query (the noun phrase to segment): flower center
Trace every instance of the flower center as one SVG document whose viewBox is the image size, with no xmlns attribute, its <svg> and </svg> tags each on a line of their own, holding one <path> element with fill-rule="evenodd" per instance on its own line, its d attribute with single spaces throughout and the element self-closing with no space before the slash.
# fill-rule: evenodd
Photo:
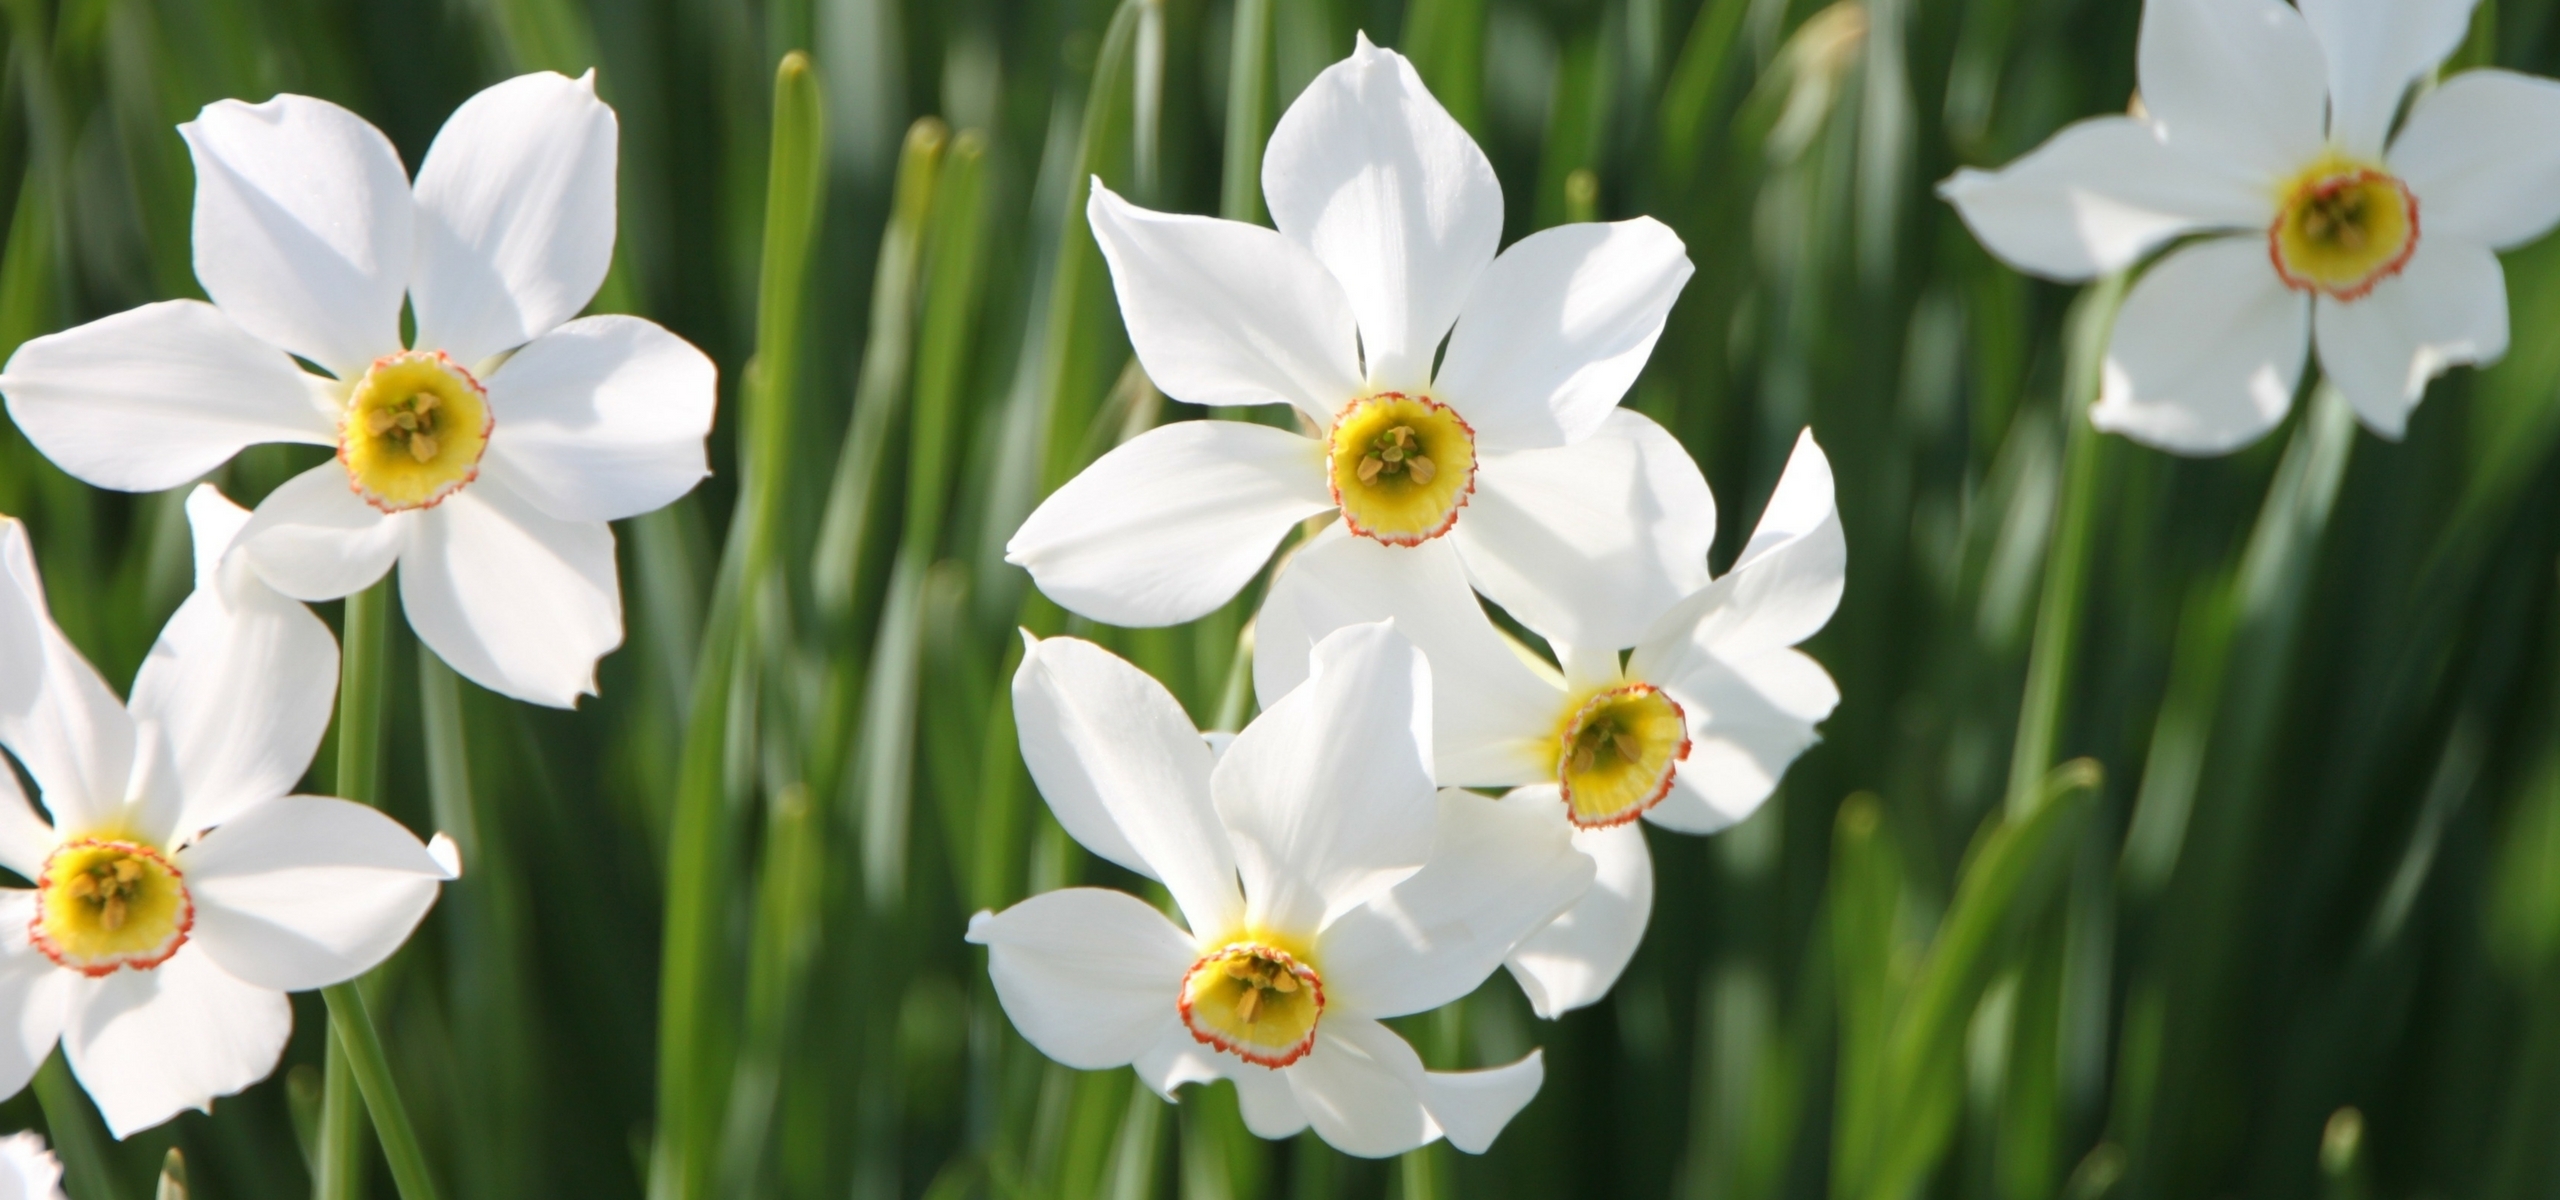
<svg viewBox="0 0 2560 1200">
<path fill-rule="evenodd" d="M 339 457 L 349 473 L 351 487 L 371 505 L 387 513 L 432 506 L 474 480 L 494 421 L 483 386 L 442 351 L 397 351 L 376 360 L 350 394 L 340 424 Z"/>
<path fill-rule="evenodd" d="M 1690 751 L 1683 709 L 1660 690 L 1648 684 L 1635 683 L 1596 692 L 1570 713 L 1560 730 L 1557 775 L 1572 824 L 1587 828 L 1610 827 L 1635 819 L 1667 794 L 1678 764 Z"/>
<path fill-rule="evenodd" d="M 106 839 L 83 839 L 63 843 L 48 857 L 37 882 L 36 913 L 30 925 L 31 940 L 58 965 L 93 976 L 106 976 L 122 968 L 148 970 L 167 960 L 186 941 L 195 914 L 181 873 L 155 849 L 138 843 Z"/>
<path fill-rule="evenodd" d="M 1196 1041 L 1224 1050 L 1255 1064 L 1278 1069 L 1294 1063 L 1312 1048 L 1316 1026 L 1326 1003 L 1320 977 L 1315 970 L 1287 952 L 1265 944 L 1237 942 L 1200 958 L 1185 976 L 1178 1004 L 1180 1016 Z"/>
<path fill-rule="evenodd" d="M 2270 253 L 2281 279 L 2293 290 L 2321 292 L 2341 301 L 2354 301 L 2403 269 L 2417 246 L 2420 230 L 2417 199 L 2402 181 L 2383 170 L 2332 158 L 2316 164 L 2296 178 L 2269 233 Z"/>
<path fill-rule="evenodd" d="M 1336 416 L 1330 449 L 1330 490 L 1352 532 L 1392 545 L 1413 546 L 1438 536 L 1453 526 L 1473 490 L 1476 461 L 1473 430 L 1453 409 L 1427 398 L 1386 391 L 1351 402 Z"/>
</svg>

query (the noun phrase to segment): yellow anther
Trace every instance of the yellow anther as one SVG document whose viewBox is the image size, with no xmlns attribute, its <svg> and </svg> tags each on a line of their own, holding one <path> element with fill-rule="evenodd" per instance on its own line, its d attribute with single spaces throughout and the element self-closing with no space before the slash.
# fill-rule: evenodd
<svg viewBox="0 0 2560 1200">
<path fill-rule="evenodd" d="M 1418 485 L 1429 485 L 1437 476 L 1437 466 L 1430 458 L 1417 455 L 1404 464 L 1414 483 Z"/>
</svg>

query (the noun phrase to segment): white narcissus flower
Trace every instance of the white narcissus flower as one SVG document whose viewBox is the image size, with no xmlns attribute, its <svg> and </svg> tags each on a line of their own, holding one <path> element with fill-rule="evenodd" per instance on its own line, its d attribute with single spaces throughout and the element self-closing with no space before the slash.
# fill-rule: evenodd
<svg viewBox="0 0 2560 1200">
<path fill-rule="evenodd" d="M 2118 316 L 2092 421 L 2159 448 L 2196 455 L 2246 446 L 2284 418 L 2301 377 L 2307 343 L 2368 429 L 2397 439 L 2431 379 L 2453 365 L 2491 363 L 2508 348 L 2508 313 L 2498 252 L 2538 238 L 2560 218 L 2560 83 L 2499 70 L 2467 70 L 2416 96 L 2394 132 L 2403 97 L 2462 42 L 2476 0 L 2302 0 L 2299 10 L 2276 0 L 2147 0 L 2140 29 L 2138 114 L 2083 120 L 2000 172 L 1960 171 L 1940 189 L 1992 253 L 2027 272 L 2069 282 L 2127 269 L 2160 245 L 2191 235 L 2136 282 Z"/>
<path fill-rule="evenodd" d="M 22 525 L 0 521 L 0 742 L 37 783 L 50 823 L 31 807 L 12 772 L 0 766 L 0 864 L 37 883 L 35 890 L 0 890 L 0 1095 L 19 1091 L 57 1043 L 119 1139 L 244 1088 L 271 1073 L 292 1028 L 287 993 L 353 979 L 396 951 L 460 867 L 447 839 L 428 847 L 380 811 L 345 800 L 287 794 L 307 768 L 328 724 L 339 656 L 329 630 L 303 606 L 271 590 L 225 549 L 250 517 L 206 485 L 188 499 L 197 552 L 197 587 L 160 634 L 123 705 L 53 624 Z"/>
<path fill-rule="evenodd" d="M 326 101 L 286 94 L 259 105 L 219 101 L 182 128 L 198 174 L 193 229 L 195 273 L 211 300 L 155 303 L 25 343 L 0 374 L 12 416 L 38 448 L 75 477 L 129 492 L 172 488 L 211 471 L 247 445 L 287 441 L 335 447 L 337 458 L 286 483 L 260 505 L 240 548 L 276 590 L 310 602 L 356 593 L 399 564 L 403 607 L 417 635 L 466 678 L 511 696 L 564 708 L 594 690 L 594 663 L 623 637 L 613 541 L 607 522 L 657 509 L 685 494 L 705 473 L 716 369 L 698 350 L 654 324 L 624 315 L 575 318 L 605 279 L 615 236 L 616 121 L 586 79 L 539 72 L 479 92 L 445 123 L 412 184 L 391 144 L 362 118 Z M 413 345 L 400 341 L 404 295 L 416 319 Z"/>
<path fill-rule="evenodd" d="M 1808 430 L 1801 437 L 1755 531 L 1731 571 L 1652 614 L 1650 628 L 1621 662 L 1620 643 L 1578 644 L 1556 637 L 1532 619 L 1522 623 L 1549 639 L 1562 663 L 1560 673 L 1513 643 L 1491 623 L 1447 553 L 1390 556 L 1374 545 L 1328 532 L 1308 545 L 1282 570 L 1257 619 L 1255 677 L 1261 696 L 1285 694 L 1307 675 L 1309 647 L 1346 624 L 1392 618 L 1427 654 L 1435 680 L 1435 775 L 1443 786 L 1515 787 L 1502 801 L 1571 828 L 1575 844 L 1598 863 L 1598 879 L 1583 901 L 1517 948 L 1507 963 L 1541 1016 L 1553 1017 L 1603 996 L 1633 955 L 1649 916 L 1653 873 L 1638 817 L 1677 832 L 1709 835 L 1754 813 L 1838 702 L 1838 691 L 1819 663 L 1793 647 L 1827 624 L 1843 591 L 1846 552 L 1828 462 Z M 1712 506 L 1692 515 L 1713 536 Z"/>
<path fill-rule="evenodd" d="M 1195 619 L 1235 596 L 1300 520 L 1335 509 L 1341 527 L 1384 546 L 1454 543 L 1474 584 L 1517 613 L 1620 620 L 1633 601 L 1588 587 L 1590 562 L 1684 561 L 1705 550 L 1667 515 L 1691 507 L 1685 454 L 1661 427 L 1619 407 L 1692 269 L 1679 238 L 1653 219 L 1556 226 L 1497 253 L 1503 197 L 1486 155 L 1434 99 L 1404 57 L 1361 40 L 1353 56 L 1323 71 L 1276 124 L 1264 160 L 1263 185 L 1276 228 L 1138 209 L 1096 183 L 1087 211 L 1139 362 L 1168 397 L 1210 406 L 1289 404 L 1320 434 L 1313 438 L 1245 421 L 1189 421 L 1154 429 L 1116 448 L 1050 496 L 1014 534 L 1006 553 L 1064 608 L 1109 623 L 1150 627 Z"/>
<path fill-rule="evenodd" d="M 41 1136 L 31 1131 L 23 1131 L 0 1139 L 0 1200 L 65 1200 L 60 1186 L 62 1166 Z"/>
<path fill-rule="evenodd" d="M 1164 883 L 1185 925 L 1126 893 L 1086 887 L 1049 892 L 971 921 L 968 940 L 988 947 L 998 999 L 1024 1037 L 1053 1059 L 1084 1070 L 1134 1066 L 1145 1084 L 1169 1100 L 1183 1083 L 1234 1080 L 1247 1127 L 1269 1139 L 1309 1128 L 1347 1154 L 1395 1155 L 1445 1136 L 1459 1149 L 1481 1153 L 1538 1089 L 1544 1068 L 1537 1052 L 1504 1068 L 1434 1072 L 1379 1019 L 1424 1011 L 1461 999 L 1491 974 L 1514 945 L 1573 901 L 1590 884 L 1592 865 L 1553 824 L 1460 791 L 1436 792 L 1428 771 L 1432 685 L 1421 655 L 1386 623 L 1344 628 L 1314 647 L 1308 684 L 1277 700 L 1216 756 L 1171 695 L 1135 667 L 1084 641 L 1032 641 L 1012 687 L 1023 754 L 1060 824 L 1091 852 Z"/>
</svg>

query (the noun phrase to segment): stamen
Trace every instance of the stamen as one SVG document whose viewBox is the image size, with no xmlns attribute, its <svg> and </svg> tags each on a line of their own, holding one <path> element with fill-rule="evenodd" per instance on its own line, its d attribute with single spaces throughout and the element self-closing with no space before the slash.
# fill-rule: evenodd
<svg viewBox="0 0 2560 1200">
<path fill-rule="evenodd" d="M 349 395 L 338 452 L 354 490 L 378 509 L 389 513 L 430 506 L 474 480 L 493 421 L 480 384 L 440 352 L 403 351 L 378 359 Z"/>
<path fill-rule="evenodd" d="M 37 882 L 36 913 L 28 928 L 32 942 L 57 964 L 95 977 L 123 969 L 150 969 L 167 960 L 185 941 L 192 926 L 193 904 L 178 870 L 151 845 L 110 839 L 81 839 L 63 843 L 49 856 Z"/>
<path fill-rule="evenodd" d="M 1473 491 L 1475 455 L 1473 430 L 1453 410 L 1429 398 L 1385 391 L 1350 403 L 1335 417 L 1331 453 L 1331 489 L 1351 531 L 1391 545 L 1413 546 L 1448 531 Z"/>
<path fill-rule="evenodd" d="M 1326 1002 L 1321 981 L 1311 966 L 1287 952 L 1260 942 L 1239 942 L 1205 955 L 1186 976 L 1177 1004 L 1179 1014 L 1196 1041 L 1224 1050 L 1255 1064 L 1274 1068 L 1290 1065 L 1312 1048 L 1314 1031 Z"/>
<path fill-rule="evenodd" d="M 1611 827 L 1635 819 L 1668 793 L 1679 762 L 1686 758 L 1690 748 L 1684 712 L 1667 694 L 1648 684 L 1634 683 L 1595 692 L 1569 711 L 1559 730 L 1558 780 L 1571 822 L 1585 828 Z"/>
</svg>

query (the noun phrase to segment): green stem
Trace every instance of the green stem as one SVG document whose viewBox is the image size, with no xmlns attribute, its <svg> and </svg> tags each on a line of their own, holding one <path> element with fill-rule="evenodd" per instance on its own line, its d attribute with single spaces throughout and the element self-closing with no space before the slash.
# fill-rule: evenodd
<svg viewBox="0 0 2560 1200">
<path fill-rule="evenodd" d="M 119 1194 L 107 1164 L 103 1125 L 88 1103 L 62 1052 L 57 1049 L 41 1066 L 32 1082 L 54 1149 L 64 1168 L 68 1193 L 82 1200 L 105 1200 Z"/>
<path fill-rule="evenodd" d="M 369 1127 L 359 1085 L 354 1077 L 352 1065 L 339 1038 L 334 1035 L 327 1038 L 314 1171 L 316 1200 L 360 1200 L 364 1190 Z"/>
<path fill-rule="evenodd" d="M 347 1066 L 362 1094 L 366 1109 L 371 1116 L 402 1200 L 436 1200 L 440 1195 L 398 1089 L 359 983 L 351 981 L 328 987 L 322 992 L 332 1019 L 333 1047 L 342 1048 Z M 341 1090 L 334 1072 L 330 1081 L 333 1092 Z"/>
<path fill-rule="evenodd" d="M 350 1080 L 363 1097 L 363 1115 L 369 1115 L 388 1158 L 401 1200 L 435 1200 L 438 1194 L 357 982 L 352 980 L 323 989 L 332 1027 L 322 1125 L 322 1195 L 325 1200 L 351 1200 L 361 1193 L 359 1112 L 348 1098 Z M 346 599 L 343 620 L 337 746 L 337 791 L 344 799 L 378 805 L 388 644 L 390 581 L 388 577 Z"/>
<path fill-rule="evenodd" d="M 1229 220 L 1259 223 L 1264 215 L 1259 174 L 1261 157 L 1269 126 L 1271 48 L 1271 0 L 1236 0 L 1230 48 L 1229 85 L 1221 180 L 1220 215 Z"/>
<path fill-rule="evenodd" d="M 2089 287 L 2075 308 L 2068 335 L 2068 369 L 2063 400 L 2066 444 L 2055 533 L 2048 552 L 2007 791 L 2006 810 L 2015 819 L 2032 811 L 2044 797 L 2047 772 L 2053 767 L 2067 684 L 2075 655 L 2091 554 L 2103 437 L 2088 420 L 2087 410 L 2095 400 L 2103 351 L 2126 286 L 2120 275 Z"/>
</svg>

